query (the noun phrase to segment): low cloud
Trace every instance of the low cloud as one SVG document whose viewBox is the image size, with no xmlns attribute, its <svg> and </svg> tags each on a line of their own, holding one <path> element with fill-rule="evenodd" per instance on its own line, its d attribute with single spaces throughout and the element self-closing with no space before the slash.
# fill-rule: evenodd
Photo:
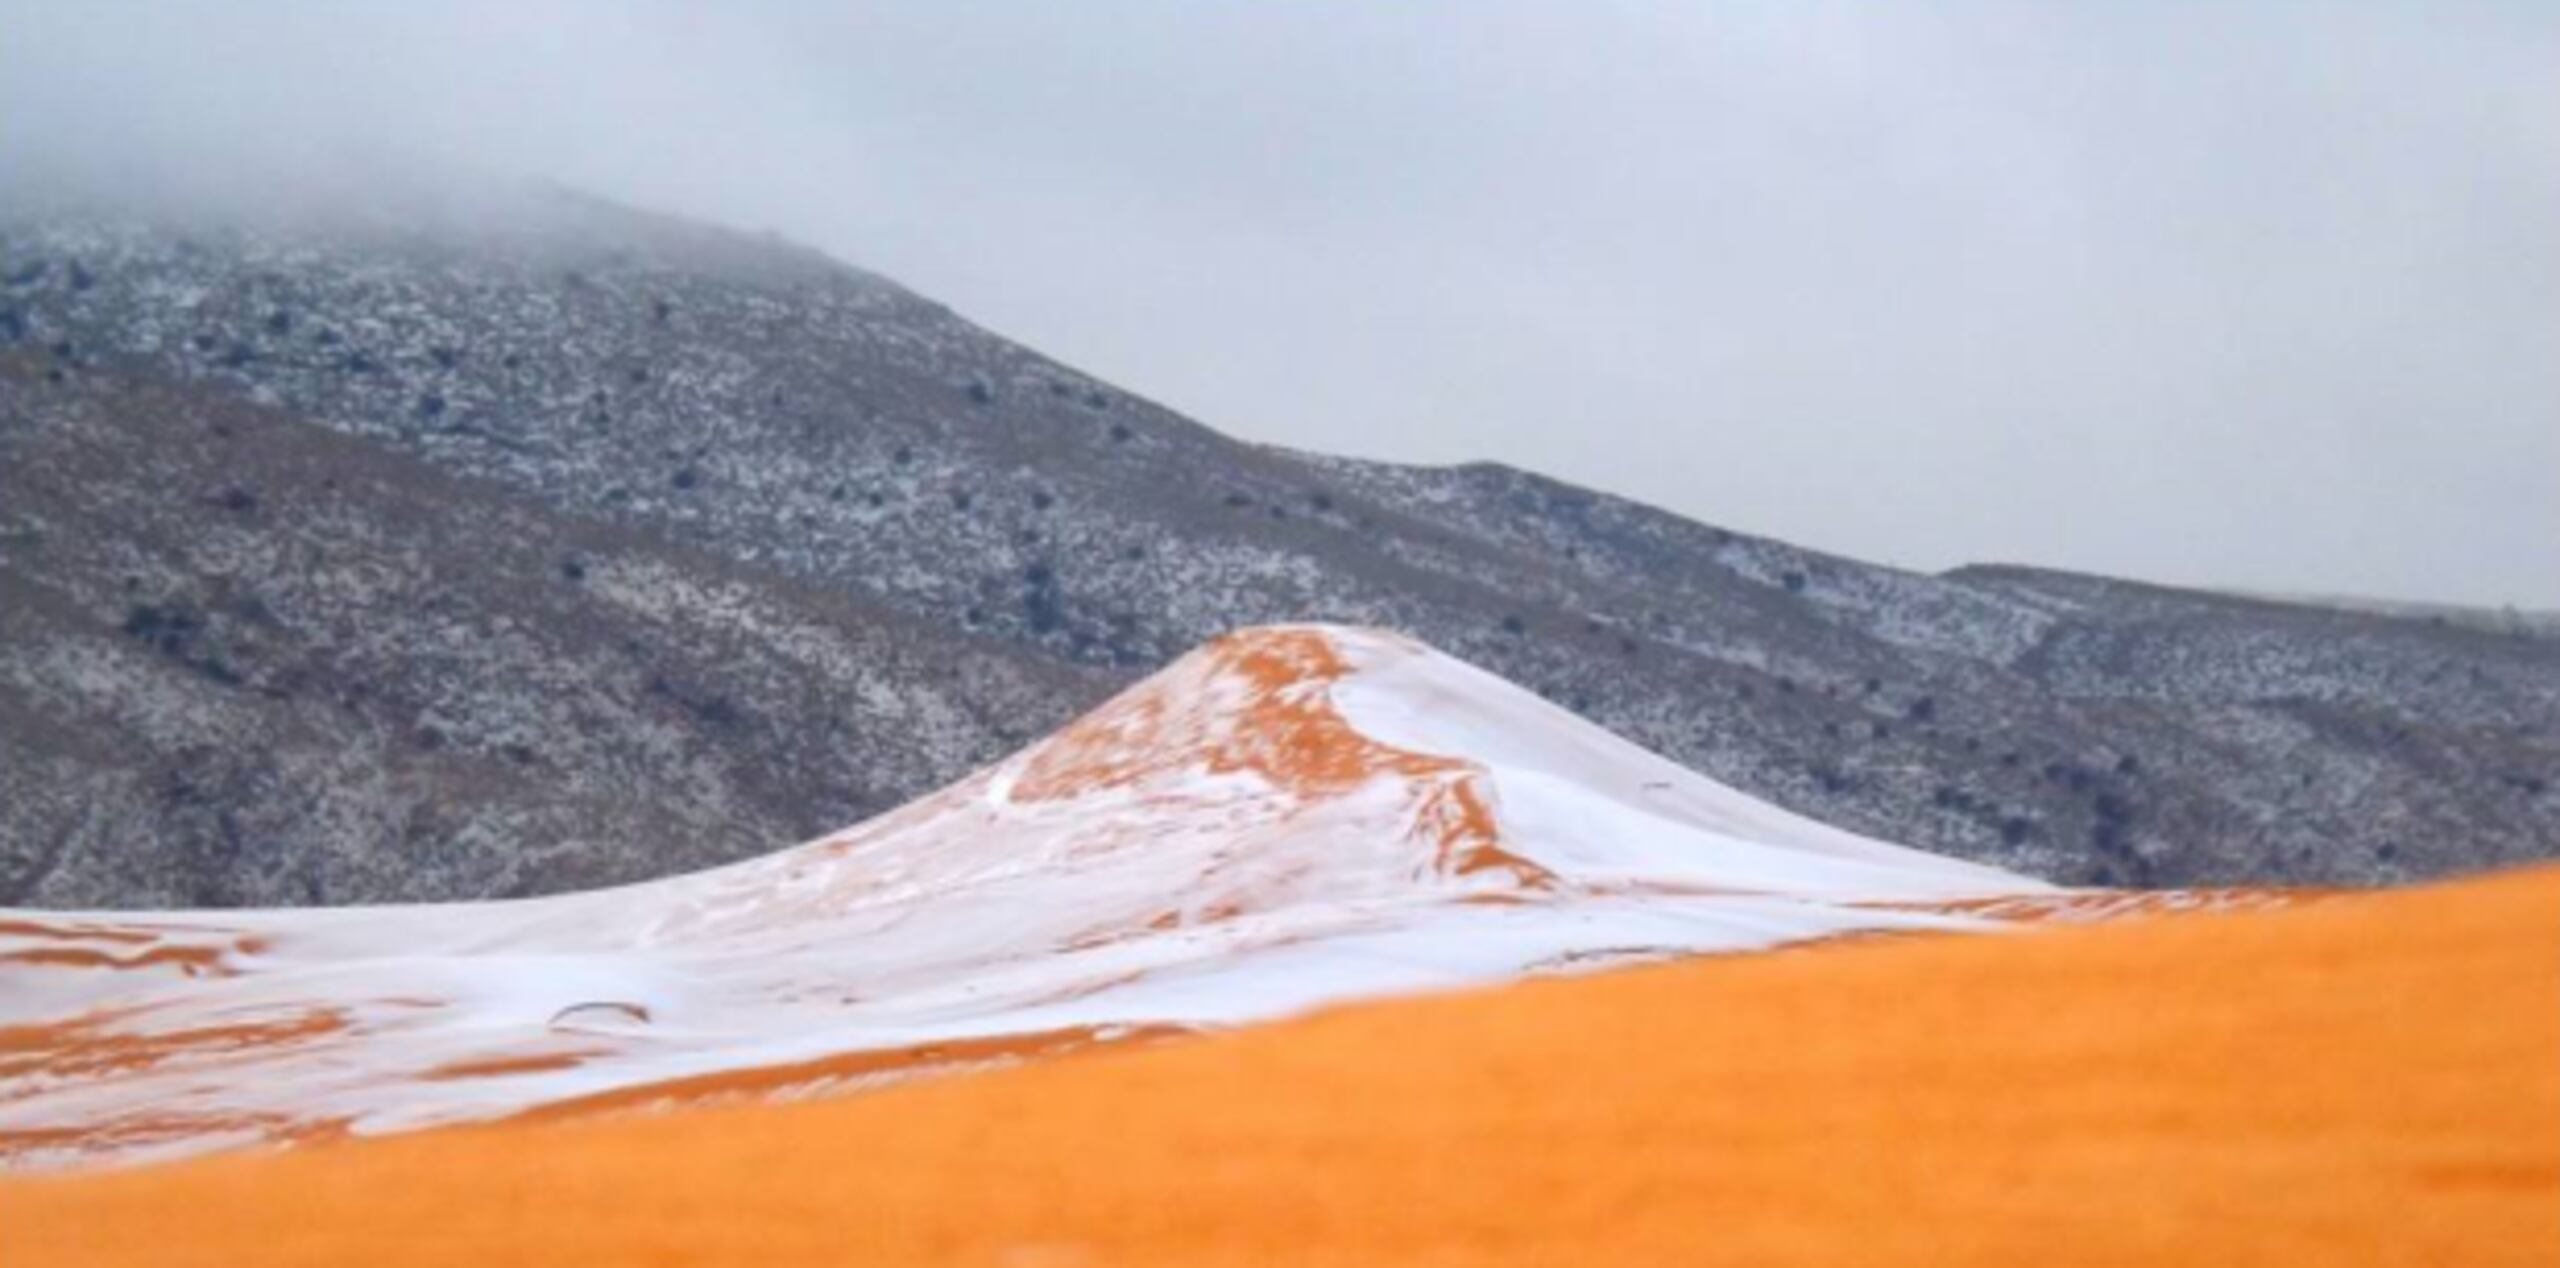
<svg viewBox="0 0 2560 1268">
<path fill-rule="evenodd" d="M 2256 589 L 2560 606 L 2560 88 L 2560 12 L 2541 5 L 1835 5 L 1652 7 L 1605 5 L 533 5 L 477 2 L 429 6 L 0 4 L 0 150 L 18 172 L 68 170 L 162 198 L 319 199 L 374 182 L 469 170 L 542 176 L 634 202 L 784 233 L 900 279 L 1017 338 L 1254 439 L 1407 460 L 1498 459 L 1647 499 L 1716 523 L 1919 567 L 2004 559 Z"/>
</svg>

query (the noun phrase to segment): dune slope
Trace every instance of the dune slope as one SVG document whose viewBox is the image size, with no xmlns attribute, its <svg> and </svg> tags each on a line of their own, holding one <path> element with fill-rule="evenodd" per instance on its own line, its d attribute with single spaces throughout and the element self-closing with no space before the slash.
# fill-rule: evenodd
<svg viewBox="0 0 2560 1268">
<path fill-rule="evenodd" d="M 313 1149 L 0 1184 L 0 1217 L 14 1265 L 734 1263 L 1180 1264 L 1309 1263 L 2548 1264 L 2560 1260 L 2560 870 L 2272 911 L 2182 915 L 2011 938 L 1899 940 L 1666 965 L 1355 1008 L 1179 1045 L 1081 1055 L 840 1101 L 690 1110 L 662 1116 L 465 1128 Z"/>
<path fill-rule="evenodd" d="M 860 1086 L 927 1068 L 981 1064 L 1121 1038 L 1262 1020 L 1329 1002 L 1645 958 L 1877 932 L 1984 928 L 2007 919 L 2121 903 L 1859 836 L 1801 817 L 1675 766 L 1487 673 L 1392 634 L 1296 625 L 1242 631 L 1215 641 L 1033 746 L 942 791 L 818 841 L 713 871 L 616 889 L 505 903 L 158 913 L 0 912 L 0 1170 L 118 1162 L 561 1109 Z"/>
</svg>

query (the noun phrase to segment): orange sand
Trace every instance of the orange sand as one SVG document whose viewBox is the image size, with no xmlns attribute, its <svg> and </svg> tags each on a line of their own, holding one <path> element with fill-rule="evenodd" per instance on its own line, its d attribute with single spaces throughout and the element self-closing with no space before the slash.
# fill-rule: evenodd
<svg viewBox="0 0 2560 1268">
<path fill-rule="evenodd" d="M 1427 1262 L 1437 1264 L 2560 1264 L 2560 868 L 2459 885 L 2279 910 L 2191 915 L 1996 937 L 1884 941 L 1795 954 L 1703 961 L 1346 1010 L 1232 1035 L 1081 1055 L 838 1100 L 470 1129 L 0 1185 L 0 1263 L 52 1265 L 920 1264 L 1061 1265 Z"/>
<path fill-rule="evenodd" d="M 56 944 L 0 952 L 0 965 L 14 964 L 58 968 L 145 969 L 163 965 L 177 966 L 186 976 L 233 974 L 232 956 L 261 954 L 267 947 L 264 939 L 203 928 L 185 931 L 210 936 L 211 942 L 167 943 L 163 932 L 90 922 L 52 923 L 20 919 L 0 919 L 0 937 L 39 939 Z M 78 946 L 83 941 L 138 948 L 128 955 L 118 955 L 112 949 Z"/>
<path fill-rule="evenodd" d="M 791 1096 L 864 1081 L 1014 1063 L 1099 1046 L 1148 1043 L 1187 1032 L 1173 1026 L 1119 1027 L 1106 1034 L 1091 1026 L 853 1051 L 804 1062 L 742 1068 L 658 1082 L 634 1084 L 533 1106 L 510 1116 L 519 1121 L 543 1121 L 605 1113 L 718 1103 L 762 1096 Z"/>
<path fill-rule="evenodd" d="M 1271 786 L 1318 799 L 1337 796 L 1381 775 L 1397 775 L 1425 789 L 1417 823 L 1436 843 L 1435 865 L 1452 876 L 1499 870 L 1525 888 L 1548 889 L 1556 879 L 1547 869 L 1502 847 L 1495 818 L 1480 785 L 1481 767 L 1461 760 L 1402 749 L 1374 740 L 1351 725 L 1319 689 L 1341 680 L 1351 669 L 1330 637 L 1314 629 L 1277 627 L 1240 630 L 1217 638 L 1198 651 L 1211 681 L 1247 692 L 1240 702 L 1180 695 L 1162 679 L 1149 679 L 1078 719 L 1042 745 L 1009 794 L 1020 801 L 1061 798 L 1189 771 L 1200 762 L 1213 774 L 1251 770 Z M 1205 728 L 1198 714 L 1204 698 L 1225 715 L 1222 727 Z"/>
<path fill-rule="evenodd" d="M 43 1080 L 86 1078 L 113 1071 L 150 1068 L 174 1059 L 217 1059 L 223 1055 L 312 1040 L 344 1030 L 345 1016 L 336 1009 L 306 1008 L 259 1020 L 140 1033 L 110 1032 L 105 1026 L 133 1015 L 130 1010 L 94 1012 L 56 1023 L 0 1027 L 0 1078 Z"/>
</svg>

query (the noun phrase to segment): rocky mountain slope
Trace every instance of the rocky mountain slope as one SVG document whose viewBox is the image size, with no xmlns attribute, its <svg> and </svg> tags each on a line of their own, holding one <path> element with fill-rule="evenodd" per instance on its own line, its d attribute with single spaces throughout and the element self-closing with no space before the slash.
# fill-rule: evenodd
<svg viewBox="0 0 2560 1268">
<path fill-rule="evenodd" d="M 1223 629 L 1313 618 L 1400 629 L 1480 663 L 1617 732 L 1742 789 L 1846 827 L 2057 879 L 2122 883 L 2385 880 L 2560 853 L 2560 641 L 2015 569 L 1921 576 L 1805 551 L 1495 466 L 1413 469 L 1244 445 L 990 334 L 886 281 L 786 245 L 536 191 L 309 217 L 166 220 L 23 203 L 0 211 L 0 623 L 2 899 L 45 904 L 363 900 L 539 891 L 743 855 L 936 787 Z M 301 748 L 264 739 L 278 674 L 359 677 L 374 703 L 350 709 L 295 695 Z M 285 438 L 230 446 L 217 420 Z M 233 609 L 242 590 L 266 605 L 267 627 Z M 378 474 L 330 487 L 330 461 Z"/>
<path fill-rule="evenodd" d="M 25 357 L 0 350 L 0 389 L 42 394 L 47 426 L 6 435 L 5 507 L 14 524 L 0 581 L 0 877 L 15 900 L 144 906 L 270 904 L 413 895 L 499 895 L 589 887 L 735 859 L 895 805 L 968 762 L 992 760 L 1110 685 L 1103 675 L 946 633 L 843 592 L 795 583 L 607 522 L 574 520 L 489 483 L 454 478 L 408 456 L 220 395 L 92 375 L 49 386 Z"/>
</svg>

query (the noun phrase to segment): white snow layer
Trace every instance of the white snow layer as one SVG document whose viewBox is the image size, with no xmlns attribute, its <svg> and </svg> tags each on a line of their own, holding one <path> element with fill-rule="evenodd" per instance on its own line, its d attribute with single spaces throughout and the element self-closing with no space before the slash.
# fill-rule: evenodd
<svg viewBox="0 0 2560 1268">
<path fill-rule="evenodd" d="M 1388 633 L 1309 625 L 1245 631 L 1200 649 L 1062 732 L 944 791 L 825 839 L 723 869 L 604 891 L 519 901 L 399 907 L 149 913 L 0 912 L 0 1027 L 21 1028 L 0 1052 L 0 1168 L 159 1157 L 283 1138 L 329 1123 L 362 1133 L 497 1116 L 597 1092 L 887 1048 L 1084 1028 L 1236 1025 L 1361 996 L 1442 988 L 1643 957 L 1741 950 L 1864 931 L 1989 928 L 1957 900 L 2047 892 L 2030 879 L 1853 835 L 1759 801 L 1631 745 L 1481 670 Z M 1481 804 L 1500 854 L 1456 862 L 1446 818 L 1458 792 Z M 104 1044 L 146 1059 L 89 1060 Z M 1360 743 L 1320 743 L 1338 725 Z"/>
</svg>

